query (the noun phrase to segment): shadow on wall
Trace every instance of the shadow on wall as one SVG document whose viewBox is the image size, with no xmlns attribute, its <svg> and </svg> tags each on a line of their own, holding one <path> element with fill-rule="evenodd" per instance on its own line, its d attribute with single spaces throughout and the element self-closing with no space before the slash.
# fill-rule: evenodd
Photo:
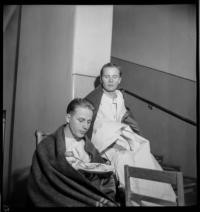
<svg viewBox="0 0 200 212">
<path fill-rule="evenodd" d="M 30 167 L 25 167 L 25 168 L 15 171 L 13 175 L 13 190 L 11 196 L 11 207 L 26 207 L 27 203 L 27 182 L 30 170 Z"/>
</svg>

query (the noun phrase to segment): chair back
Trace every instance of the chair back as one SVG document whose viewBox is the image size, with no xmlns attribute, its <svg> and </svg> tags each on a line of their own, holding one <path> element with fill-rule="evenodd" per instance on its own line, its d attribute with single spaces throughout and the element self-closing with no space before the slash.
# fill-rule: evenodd
<svg viewBox="0 0 200 212">
<path fill-rule="evenodd" d="M 35 131 L 36 141 L 36 148 L 37 146 L 43 139 L 49 135 L 48 133 L 45 133 L 39 130 L 37 130 Z"/>
<path fill-rule="evenodd" d="M 137 167 L 132 167 L 127 165 L 126 164 L 124 168 L 125 174 L 125 196 L 126 206 L 132 206 L 134 205 L 130 201 L 134 201 L 140 204 L 139 205 L 143 206 L 143 205 L 141 201 L 145 201 L 163 206 L 183 206 L 184 204 L 184 198 L 183 179 L 182 172 L 178 171 L 169 171 L 155 170 Z M 130 178 L 132 177 L 147 180 L 149 180 L 171 184 L 175 191 L 176 195 L 176 202 L 174 202 L 149 196 L 147 195 L 135 193 L 132 189 L 131 191 Z"/>
</svg>

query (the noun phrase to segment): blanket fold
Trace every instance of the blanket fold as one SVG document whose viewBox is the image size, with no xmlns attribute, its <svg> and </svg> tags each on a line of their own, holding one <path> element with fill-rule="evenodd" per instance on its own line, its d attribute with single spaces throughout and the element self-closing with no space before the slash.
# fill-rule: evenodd
<svg viewBox="0 0 200 212">
<path fill-rule="evenodd" d="M 65 146 L 63 126 L 62 126 L 53 134 L 45 138 L 38 146 L 34 154 L 32 164 L 31 170 L 28 181 L 28 194 L 30 199 L 34 206 L 39 207 L 71 207 L 94 206 L 98 207 L 105 206 L 117 206 L 119 205 L 115 202 L 116 186 L 113 173 L 106 175 L 95 173 L 91 173 L 84 171 L 79 171 L 73 168 L 67 161 L 65 157 Z M 86 139 L 86 146 L 85 148 L 92 157 L 92 162 L 103 162 L 99 154 L 89 140 Z"/>
</svg>

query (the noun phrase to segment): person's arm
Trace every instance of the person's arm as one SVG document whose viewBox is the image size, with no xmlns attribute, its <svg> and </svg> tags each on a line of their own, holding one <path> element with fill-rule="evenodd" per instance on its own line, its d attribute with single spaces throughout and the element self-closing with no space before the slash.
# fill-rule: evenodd
<svg viewBox="0 0 200 212">
<path fill-rule="evenodd" d="M 140 130 L 138 124 L 135 120 L 131 112 L 128 108 L 126 108 L 127 110 L 125 114 L 122 119 L 122 123 L 124 123 L 130 126 L 133 131 L 138 134 L 141 135 Z"/>
<path fill-rule="evenodd" d="M 128 105 L 127 104 L 129 97 L 125 91 L 125 90 L 121 88 L 120 91 L 122 92 L 124 99 L 126 109 L 126 113 L 125 114 L 122 118 L 122 123 L 124 123 L 130 126 L 133 131 L 139 135 L 141 135 L 140 129 L 138 124 L 135 119 Z"/>
</svg>

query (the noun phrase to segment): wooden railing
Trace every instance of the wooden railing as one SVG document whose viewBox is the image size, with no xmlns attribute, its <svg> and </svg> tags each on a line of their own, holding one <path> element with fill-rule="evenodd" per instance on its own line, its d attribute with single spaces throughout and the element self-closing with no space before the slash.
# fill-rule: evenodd
<svg viewBox="0 0 200 212">
<path fill-rule="evenodd" d="M 190 124 L 194 126 L 197 126 L 197 123 L 189 119 L 182 116 L 167 109 L 159 105 L 144 98 L 134 93 L 127 90 L 124 90 L 126 93 L 146 103 L 147 103 L 149 108 L 152 109 L 152 107 L 154 107 L 167 113 L 181 120 Z"/>
</svg>

